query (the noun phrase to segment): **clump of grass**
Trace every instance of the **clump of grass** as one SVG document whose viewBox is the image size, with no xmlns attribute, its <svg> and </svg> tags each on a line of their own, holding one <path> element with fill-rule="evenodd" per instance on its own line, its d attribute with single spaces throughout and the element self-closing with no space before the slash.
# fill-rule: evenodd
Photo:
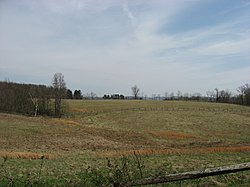
<svg viewBox="0 0 250 187">
<path fill-rule="evenodd" d="M 0 150 L 0 157 L 12 159 L 22 158 L 23 159 L 40 159 L 42 157 L 45 159 L 52 159 L 53 156 L 48 154 L 30 153 L 32 152 L 1 152 Z"/>
<path fill-rule="evenodd" d="M 109 181 L 113 183 L 115 186 L 119 186 L 125 184 L 130 181 L 135 180 L 133 179 L 143 178 L 143 170 L 145 167 L 141 156 L 135 152 L 134 153 L 132 156 L 133 157 L 122 156 L 119 160 L 115 159 L 114 161 L 107 159 L 107 167 L 109 171 Z"/>
<path fill-rule="evenodd" d="M 95 168 L 88 167 L 85 172 L 82 172 L 78 174 L 78 175 L 81 180 L 81 184 L 84 186 L 123 186 L 127 184 L 127 183 L 137 179 L 140 179 L 144 177 L 144 167 L 145 169 L 144 163 L 141 156 L 134 152 L 134 155 L 130 156 L 122 156 L 118 158 L 109 159 L 109 158 L 106 159 L 106 163 L 105 167 L 94 169 Z"/>
<path fill-rule="evenodd" d="M 44 167 L 44 161 L 45 157 L 42 155 L 40 158 L 41 162 L 39 168 L 39 172 L 37 173 L 33 173 L 27 172 L 25 176 L 14 176 L 10 170 L 9 172 L 5 166 L 6 162 L 7 164 L 8 157 L 4 157 L 3 163 L 1 164 L 0 177 L 0 186 L 9 186 L 13 187 L 18 186 L 43 186 L 43 184 L 41 180 L 43 165 Z"/>
</svg>

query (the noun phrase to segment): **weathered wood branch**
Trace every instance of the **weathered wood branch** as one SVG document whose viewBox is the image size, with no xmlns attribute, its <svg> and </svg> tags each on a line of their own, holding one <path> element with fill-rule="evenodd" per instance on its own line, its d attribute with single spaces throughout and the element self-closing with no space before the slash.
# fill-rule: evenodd
<svg viewBox="0 0 250 187">
<path fill-rule="evenodd" d="M 134 181 L 126 184 L 125 186 L 129 186 L 144 185 L 154 184 L 170 182 L 183 180 L 190 179 L 202 178 L 205 177 L 219 175 L 223 174 L 234 173 L 236 172 L 250 170 L 250 162 L 246 162 L 248 163 L 243 163 L 229 166 L 223 167 L 212 168 L 199 171 L 194 171 L 181 173 L 177 174 L 173 174 L 155 177 L 153 178 L 146 178 Z"/>
<path fill-rule="evenodd" d="M 34 115 L 36 118 L 38 111 L 38 103 L 37 98 L 33 98 L 31 94 L 29 93 L 31 100 L 35 108 Z"/>
</svg>

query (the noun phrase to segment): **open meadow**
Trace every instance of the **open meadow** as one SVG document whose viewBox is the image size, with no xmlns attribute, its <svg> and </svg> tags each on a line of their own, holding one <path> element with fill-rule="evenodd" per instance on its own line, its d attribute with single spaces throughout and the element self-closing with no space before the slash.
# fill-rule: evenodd
<svg viewBox="0 0 250 187">
<path fill-rule="evenodd" d="M 166 173 L 175 173 L 246 162 L 250 162 L 250 107 L 229 104 L 197 102 L 173 101 L 92 100 L 66 100 L 67 110 L 66 115 L 61 118 L 37 117 L 32 117 L 10 114 L 0 113 L 0 171 L 0 184 L 32 185 L 79 186 L 83 185 L 96 186 L 106 179 L 101 178 L 107 171 L 107 177 L 115 181 L 118 170 L 123 171 L 124 167 L 118 168 L 125 161 L 132 164 L 130 173 L 138 173 L 144 177 L 160 175 Z M 201 180 L 178 182 L 167 184 L 173 186 L 182 184 L 192 186 L 200 184 L 202 186 L 247 186 L 250 182 L 250 173 L 246 171 L 239 173 L 206 178 Z"/>
</svg>

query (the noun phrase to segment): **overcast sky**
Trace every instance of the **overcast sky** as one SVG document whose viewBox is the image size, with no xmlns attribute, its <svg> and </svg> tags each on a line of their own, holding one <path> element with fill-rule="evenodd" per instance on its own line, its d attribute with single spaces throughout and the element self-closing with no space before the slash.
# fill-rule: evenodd
<svg viewBox="0 0 250 187">
<path fill-rule="evenodd" d="M 131 95 L 131 87 L 136 84 L 140 88 L 141 92 L 149 96 L 153 94 L 161 94 L 180 91 L 192 93 L 199 92 L 205 95 L 206 91 L 216 88 L 223 89 L 227 88 L 235 92 L 237 87 L 250 81 L 250 0 L 0 0 L 0 80 L 8 79 L 15 82 L 43 84 L 50 85 L 54 73 L 60 72 L 64 75 L 68 89 L 81 89 L 83 93 L 94 92 L 100 96 L 104 94 L 117 93 Z"/>
</svg>

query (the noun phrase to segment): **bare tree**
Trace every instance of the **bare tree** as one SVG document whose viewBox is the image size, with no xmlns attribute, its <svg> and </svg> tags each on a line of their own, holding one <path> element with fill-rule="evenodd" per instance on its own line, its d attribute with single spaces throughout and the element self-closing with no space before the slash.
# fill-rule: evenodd
<svg viewBox="0 0 250 187">
<path fill-rule="evenodd" d="M 55 105 L 55 116 L 57 117 L 61 117 L 62 103 L 62 99 L 65 95 L 66 91 L 66 84 L 64 80 L 64 75 L 63 77 L 62 73 L 56 73 L 53 78 L 52 83 L 54 89 Z"/>
<path fill-rule="evenodd" d="M 221 90 L 219 93 L 219 100 L 220 102 L 229 103 L 231 95 L 231 92 L 228 90 Z"/>
<path fill-rule="evenodd" d="M 166 92 L 164 93 L 165 99 L 166 100 L 167 100 L 169 96 L 168 92 Z"/>
<path fill-rule="evenodd" d="M 197 92 L 195 93 L 193 93 L 192 96 L 192 100 L 194 100 L 199 101 L 201 98 L 202 96 L 203 95 Z"/>
<path fill-rule="evenodd" d="M 29 94 L 31 99 L 34 106 L 34 116 L 36 117 L 38 113 L 38 99 L 37 98 L 33 98 L 30 92 Z"/>
<path fill-rule="evenodd" d="M 189 93 L 184 93 L 183 96 L 184 100 L 188 100 L 189 98 Z"/>
<path fill-rule="evenodd" d="M 206 94 L 208 98 L 209 101 L 214 101 L 215 94 L 214 91 L 207 91 Z"/>
<path fill-rule="evenodd" d="M 90 95 L 90 97 L 92 100 L 96 98 L 97 96 L 98 95 L 93 92 L 91 92 Z"/>
<path fill-rule="evenodd" d="M 241 104 L 244 104 L 244 99 L 245 89 L 245 85 L 238 87 L 237 90 L 240 94 L 239 97 L 240 95 Z"/>
<path fill-rule="evenodd" d="M 85 96 L 85 99 L 89 99 L 93 100 L 97 98 L 97 94 L 93 93 L 95 92 L 89 92 L 91 93 L 87 93 Z"/>
<path fill-rule="evenodd" d="M 250 85 L 248 84 L 244 84 L 246 85 L 243 85 L 237 88 L 237 91 L 241 94 L 239 95 L 241 100 L 241 104 L 245 104 L 245 100 L 248 104 L 249 102 L 249 95 Z"/>
<path fill-rule="evenodd" d="M 171 100 L 174 100 L 175 98 L 174 92 L 171 92 L 169 96 Z"/>
<path fill-rule="evenodd" d="M 246 105 L 250 106 L 250 87 L 247 87 L 246 91 L 245 89 L 245 93 Z"/>
<path fill-rule="evenodd" d="M 131 87 L 133 93 L 134 99 L 138 99 L 139 91 L 140 90 L 137 86 L 136 84 L 135 86 Z"/>
<path fill-rule="evenodd" d="M 218 88 L 215 88 L 216 95 L 215 93 L 216 98 L 216 102 L 220 101 L 219 100 L 219 92 Z"/>
<path fill-rule="evenodd" d="M 177 96 L 177 97 L 179 101 L 182 97 L 182 92 L 179 90 L 178 89 Z"/>
</svg>

